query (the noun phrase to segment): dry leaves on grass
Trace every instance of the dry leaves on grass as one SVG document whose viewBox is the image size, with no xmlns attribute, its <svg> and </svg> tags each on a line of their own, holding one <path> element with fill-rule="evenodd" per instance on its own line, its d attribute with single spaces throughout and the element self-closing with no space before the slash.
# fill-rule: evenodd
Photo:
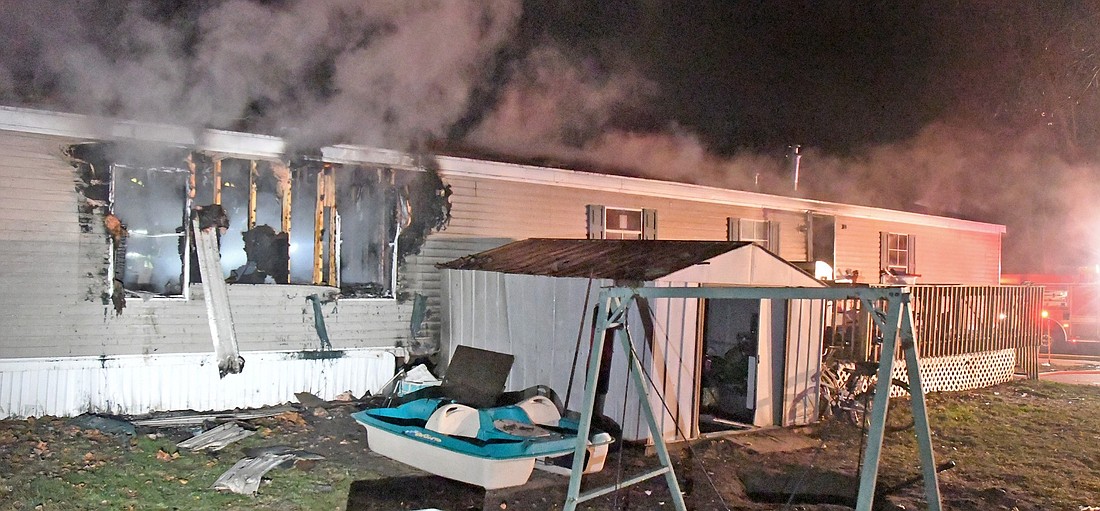
<svg viewBox="0 0 1100 511">
<path fill-rule="evenodd" d="M 180 457 L 178 452 L 169 453 L 160 448 L 156 454 L 157 459 L 163 461 L 171 461 Z"/>
<path fill-rule="evenodd" d="M 307 423 L 300 413 L 288 411 L 275 415 L 274 418 L 279 421 L 288 424 L 304 427 L 308 425 Z"/>
<path fill-rule="evenodd" d="M 49 452 L 49 448 L 47 442 L 43 441 L 38 441 L 35 445 L 33 449 L 34 454 L 41 456 L 46 456 Z"/>
</svg>

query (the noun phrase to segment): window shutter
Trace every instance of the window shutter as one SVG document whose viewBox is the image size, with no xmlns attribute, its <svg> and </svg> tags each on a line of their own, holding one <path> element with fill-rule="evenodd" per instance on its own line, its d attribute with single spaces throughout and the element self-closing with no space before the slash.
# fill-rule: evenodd
<svg viewBox="0 0 1100 511">
<path fill-rule="evenodd" d="M 778 222 L 772 221 L 767 221 L 768 239 L 768 243 L 766 248 L 775 255 L 779 255 L 780 227 Z"/>
<path fill-rule="evenodd" d="M 884 231 L 880 233 L 880 271 L 887 269 L 889 260 L 888 255 L 888 233 Z"/>
<path fill-rule="evenodd" d="M 739 226 L 740 222 L 739 218 L 729 217 L 727 219 L 727 237 L 728 241 L 739 241 L 740 237 L 739 235 L 740 231 Z"/>
<path fill-rule="evenodd" d="M 605 231 L 605 207 L 601 205 L 587 205 L 587 235 L 588 239 L 603 239 Z"/>
<path fill-rule="evenodd" d="M 657 211 L 652 209 L 642 209 L 642 239 L 651 240 L 657 240 Z"/>
<path fill-rule="evenodd" d="M 906 273 L 912 275 L 916 275 L 915 254 L 915 236 L 911 234 L 907 236 L 907 245 L 908 249 L 907 260 L 907 266 Z"/>
</svg>

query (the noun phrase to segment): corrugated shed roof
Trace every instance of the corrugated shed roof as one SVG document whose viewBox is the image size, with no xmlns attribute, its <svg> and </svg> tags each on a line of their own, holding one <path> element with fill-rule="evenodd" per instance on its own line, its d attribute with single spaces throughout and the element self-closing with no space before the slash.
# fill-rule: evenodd
<svg viewBox="0 0 1100 511">
<path fill-rule="evenodd" d="M 439 264 L 439 268 L 490 271 L 504 273 L 565 277 L 596 278 L 643 281 L 653 280 L 750 244 L 746 242 L 715 241 L 547 239 L 526 239 L 448 262 Z"/>
</svg>

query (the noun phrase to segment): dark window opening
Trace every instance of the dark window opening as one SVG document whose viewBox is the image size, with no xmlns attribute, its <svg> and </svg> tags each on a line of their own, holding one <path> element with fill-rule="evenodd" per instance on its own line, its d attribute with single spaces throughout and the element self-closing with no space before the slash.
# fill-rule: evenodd
<svg viewBox="0 0 1100 511">
<path fill-rule="evenodd" d="M 336 207 L 339 214 L 341 247 L 340 268 L 341 287 L 352 294 L 387 295 L 392 291 L 394 252 L 397 232 L 395 219 L 396 205 L 396 191 L 392 185 L 393 179 L 392 172 L 384 169 L 355 167 L 341 169 L 336 175 Z"/>
<path fill-rule="evenodd" d="M 224 157 L 212 157 L 177 149 L 157 152 L 112 144 L 73 145 L 74 165 L 109 169 L 110 199 L 102 212 L 112 214 L 125 228 L 118 242 L 111 245 L 109 278 L 119 281 L 124 292 L 169 296 L 187 295 L 183 282 L 200 282 L 188 226 L 189 211 L 202 205 L 221 204 L 230 225 L 219 237 L 222 276 L 230 283 L 307 284 L 340 287 L 343 297 L 394 298 L 399 260 L 404 253 L 417 253 L 428 231 L 442 229 L 449 217 L 449 191 L 432 168 L 425 172 L 304 161 L 292 167 L 284 163 Z M 417 225 L 417 236 L 398 252 L 399 223 Z M 408 209 L 399 215 L 399 202 Z"/>
<path fill-rule="evenodd" d="M 114 278 L 121 281 L 126 290 L 165 295 L 181 295 L 182 263 L 180 248 L 183 234 L 182 223 L 187 213 L 187 170 L 179 168 L 146 168 L 114 165 L 112 169 L 113 178 L 112 213 L 121 220 L 127 232 L 114 255 Z"/>
<path fill-rule="evenodd" d="M 290 192 L 291 196 L 290 229 L 290 244 L 289 248 L 290 264 L 290 283 L 295 284 L 312 284 L 314 276 L 314 240 L 315 210 L 317 202 L 317 192 L 318 172 L 316 168 L 300 167 L 291 170 Z"/>
</svg>

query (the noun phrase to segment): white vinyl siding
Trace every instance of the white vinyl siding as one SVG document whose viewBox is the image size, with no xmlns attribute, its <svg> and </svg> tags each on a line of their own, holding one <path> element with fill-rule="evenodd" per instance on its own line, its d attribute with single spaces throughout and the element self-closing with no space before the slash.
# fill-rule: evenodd
<svg viewBox="0 0 1100 511">
<path fill-rule="evenodd" d="M 999 283 L 1001 252 L 1001 234 L 948 229 L 933 226 L 915 225 L 847 217 L 836 217 L 836 272 L 841 275 L 858 271 L 859 277 L 856 283 L 878 283 L 883 260 L 881 254 L 882 232 L 905 232 L 912 235 L 912 239 L 919 239 L 919 253 L 915 253 L 916 273 L 920 275 L 920 282 L 927 284 L 995 285 Z"/>
</svg>

